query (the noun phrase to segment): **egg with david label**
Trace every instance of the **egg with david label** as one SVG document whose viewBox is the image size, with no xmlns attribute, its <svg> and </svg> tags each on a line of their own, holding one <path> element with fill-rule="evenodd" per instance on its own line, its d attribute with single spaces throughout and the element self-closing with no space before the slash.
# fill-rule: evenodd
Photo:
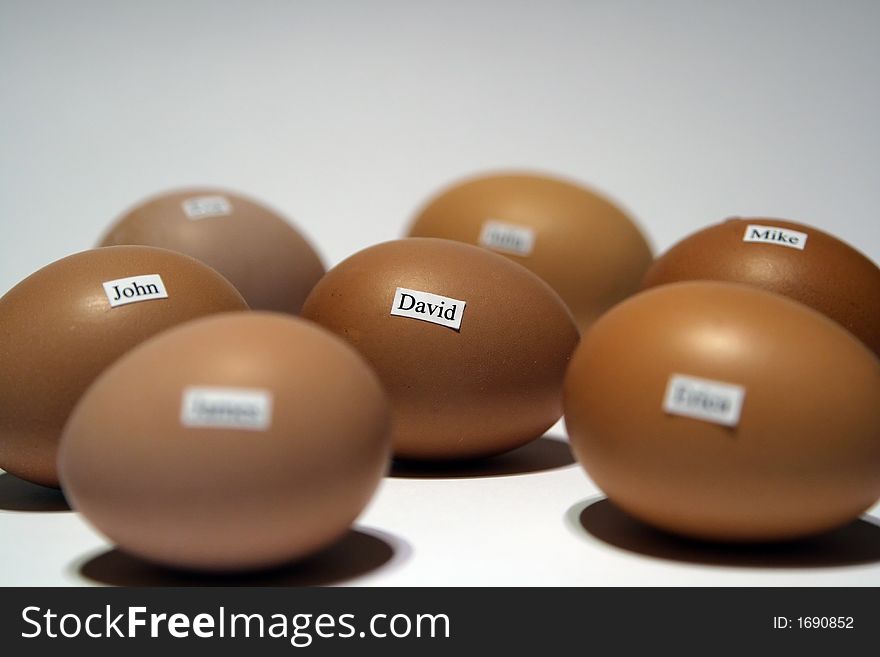
<svg viewBox="0 0 880 657">
<path fill-rule="evenodd" d="M 338 334 L 360 351 L 377 372 L 391 399 L 394 419 L 394 451 L 398 458 L 438 460 L 484 457 L 508 451 L 542 435 L 561 416 L 561 386 L 567 363 L 579 337 L 571 316 L 561 299 L 548 285 L 526 269 L 501 256 L 470 245 L 442 239 L 412 238 L 372 246 L 341 262 L 318 283 L 304 305 L 303 316 Z"/>
</svg>

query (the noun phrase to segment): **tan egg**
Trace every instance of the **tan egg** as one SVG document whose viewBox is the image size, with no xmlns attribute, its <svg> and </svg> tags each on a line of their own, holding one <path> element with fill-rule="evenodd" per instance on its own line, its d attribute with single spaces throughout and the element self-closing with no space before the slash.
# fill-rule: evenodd
<svg viewBox="0 0 880 657">
<path fill-rule="evenodd" d="M 314 289 L 303 307 L 303 315 L 346 339 L 360 351 L 377 372 L 390 397 L 393 410 L 395 456 L 408 459 L 456 459 L 488 456 L 510 450 L 542 435 L 561 416 L 561 385 L 569 358 L 578 340 L 577 330 L 565 305 L 546 283 L 522 267 L 502 257 L 479 248 L 448 240 L 411 238 L 373 246 L 352 256 L 331 270 Z"/>
<path fill-rule="evenodd" d="M 269 567 L 313 553 L 343 535 L 371 498 L 386 469 L 391 450 L 388 402 L 377 378 L 360 356 L 343 341 L 311 324 L 282 314 L 253 312 L 221 315 L 179 326 L 139 346 L 106 371 L 83 396 L 65 430 L 58 459 L 63 487 L 74 508 L 125 551 L 166 566 L 219 571 Z"/>
<path fill-rule="evenodd" d="M 111 363 L 140 342 L 176 324 L 213 313 L 248 309 L 236 289 L 214 270 L 189 257 L 163 249 L 129 246 L 97 249 L 74 254 L 46 266 L 14 286 L 0 301 L 0 466 L 12 474 L 45 486 L 57 486 L 56 456 L 58 439 L 71 410 L 90 383 Z"/>
<path fill-rule="evenodd" d="M 880 268 L 864 255 L 839 239 L 810 226 L 780 219 L 756 218 L 733 218 L 701 230 L 678 243 L 658 259 L 645 276 L 644 287 L 648 288 L 672 282 L 688 280 L 714 280 L 748 284 L 786 296 L 807 305 L 840 323 L 863 341 L 875 354 L 880 355 Z"/>
<path fill-rule="evenodd" d="M 129 211 L 116 222 L 102 239 L 100 246 L 138 244 L 171 249 L 198 259 L 220 272 L 238 289 L 253 310 L 268 310 L 297 314 L 310 290 L 325 272 L 319 256 L 297 230 L 278 214 L 258 203 L 240 195 L 216 188 L 192 188 L 168 192 L 152 197 Z"/>
<path fill-rule="evenodd" d="M 643 276 L 652 261 L 651 249 L 638 227 L 626 213 L 603 196 L 570 182 L 538 175 L 510 174 L 482 176 L 459 183 L 442 192 L 422 208 L 409 231 L 409 236 L 446 238 L 481 246 L 501 254 L 524 266 L 545 280 L 565 300 L 582 332 L 608 308 L 637 291 Z"/>
<path fill-rule="evenodd" d="M 859 341 L 833 321 L 797 302 L 747 286 L 714 282 L 688 282 L 664 286 L 636 295 L 605 314 L 584 337 L 574 356 L 565 384 L 565 419 L 575 454 L 590 476 L 617 506 L 659 529 L 697 538 L 728 541 L 766 541 L 798 538 L 832 529 L 854 520 L 880 497 L 880 361 Z"/>
</svg>

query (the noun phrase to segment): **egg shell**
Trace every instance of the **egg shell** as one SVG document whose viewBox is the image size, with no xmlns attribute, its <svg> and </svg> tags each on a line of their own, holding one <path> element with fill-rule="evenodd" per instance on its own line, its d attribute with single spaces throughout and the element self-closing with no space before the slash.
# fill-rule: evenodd
<svg viewBox="0 0 880 657">
<path fill-rule="evenodd" d="M 765 218 L 733 218 L 699 231 L 679 242 L 659 258 L 645 275 L 643 285 L 645 289 L 668 283 L 687 280 L 715 280 L 746 284 L 783 295 L 807 305 L 838 322 L 862 340 L 875 354 L 880 355 L 880 268 L 856 249 L 835 237 L 813 227 L 781 219 Z M 744 240 L 748 225 L 775 227 L 806 234 L 806 239 L 795 237 L 798 243 L 786 246 L 779 240 L 749 242 Z"/>
<path fill-rule="evenodd" d="M 789 299 L 746 286 L 714 282 L 688 282 L 664 286 L 639 294 L 612 309 L 585 334 L 574 356 L 565 384 L 565 419 L 575 455 L 599 487 L 624 511 L 660 529 L 696 538 L 731 541 L 787 540 L 825 531 L 854 520 L 880 497 L 880 361 L 859 341 L 827 317 Z M 730 425 L 663 410 L 670 378 L 677 374 L 744 388 L 744 396 L 738 422 Z"/>
<path fill-rule="evenodd" d="M 631 217 L 608 199 L 579 185 L 551 177 L 527 174 L 497 174 L 483 176 L 458 183 L 440 193 L 420 210 L 409 231 L 409 236 L 445 238 L 476 245 L 492 244 L 491 249 L 526 267 L 553 287 L 569 307 L 582 331 L 607 309 L 638 290 L 643 277 L 652 260 L 652 251 L 646 239 Z M 530 252 L 522 248 L 512 250 L 503 243 L 482 236 L 486 221 L 495 221 L 530 231 L 533 241 Z"/>
<path fill-rule="evenodd" d="M 318 255 L 302 235 L 280 215 L 249 198 L 221 189 L 205 187 L 172 191 L 154 196 L 125 213 L 109 230 L 101 240 L 100 246 L 138 244 L 171 249 L 194 257 L 219 271 L 239 290 L 252 309 L 277 311 L 297 314 L 310 290 L 326 271 Z"/>
<path fill-rule="evenodd" d="M 73 506 L 122 549 L 146 559 L 178 568 L 218 571 L 268 567 L 307 555 L 341 537 L 370 499 L 386 469 L 390 453 L 389 405 L 377 377 L 350 345 L 314 325 L 282 314 L 256 312 L 220 315 L 179 326 L 141 345 L 116 363 L 93 384 L 76 407 L 62 439 L 58 463 L 64 489 Z M 186 391 L 220 390 L 227 397 L 207 402 L 213 410 L 194 414 Z M 268 401 L 268 411 L 248 401 L 248 394 Z M 252 418 L 261 419 L 263 428 L 256 428 Z"/>
<path fill-rule="evenodd" d="M 213 313 L 247 309 L 246 303 L 232 285 L 214 270 L 187 256 L 162 249 L 128 245 L 84 251 L 51 263 L 17 284 L 0 301 L 0 467 L 20 477 L 45 486 L 58 486 L 56 466 L 57 442 L 71 410 L 87 387 L 106 367 L 138 343 L 174 325 Z M 104 291 L 103 282 L 158 273 L 167 291 L 167 298 L 154 298 L 112 307 L 109 299 L 118 293 Z M 122 289 L 132 291 L 124 283 Z"/>
<path fill-rule="evenodd" d="M 396 457 L 408 459 L 453 459 L 485 457 L 513 449 L 543 434 L 561 416 L 561 386 L 568 361 L 578 339 L 578 332 L 565 305 L 549 286 L 523 267 L 480 248 L 448 240 L 411 238 L 379 244 L 353 255 L 331 270 L 316 286 L 304 305 L 303 315 L 343 337 L 356 347 L 376 370 L 391 399 L 394 419 L 394 448 Z M 427 321 L 390 314 L 398 287 L 439 295 L 465 302 L 459 330 Z"/>
</svg>

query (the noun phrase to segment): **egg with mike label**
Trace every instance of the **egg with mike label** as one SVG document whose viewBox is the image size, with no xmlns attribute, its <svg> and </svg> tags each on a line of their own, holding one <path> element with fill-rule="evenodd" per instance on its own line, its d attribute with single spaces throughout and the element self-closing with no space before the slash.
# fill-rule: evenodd
<svg viewBox="0 0 880 657">
<path fill-rule="evenodd" d="M 707 227 L 683 239 L 658 258 L 646 273 L 642 285 L 644 289 L 687 280 L 710 280 L 746 284 L 785 296 L 804 304 L 838 322 L 880 356 L 880 267 L 852 246 L 832 235 L 812 226 L 776 218 L 742 218 L 736 217 Z"/>
</svg>

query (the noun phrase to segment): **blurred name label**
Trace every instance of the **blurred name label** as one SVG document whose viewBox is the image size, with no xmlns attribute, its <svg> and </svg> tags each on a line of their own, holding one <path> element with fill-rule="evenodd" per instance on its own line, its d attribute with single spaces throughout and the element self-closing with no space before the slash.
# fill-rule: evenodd
<svg viewBox="0 0 880 657">
<path fill-rule="evenodd" d="M 744 386 L 678 374 L 674 374 L 669 377 L 663 404 L 663 409 L 666 413 L 683 416 L 732 427 L 739 423 L 745 392 Z"/>
<path fill-rule="evenodd" d="M 218 387 L 189 387 L 184 390 L 181 411 L 181 423 L 188 427 L 264 430 L 268 429 L 271 423 L 272 409 L 272 396 L 269 391 L 257 389 Z"/>
<path fill-rule="evenodd" d="M 535 233 L 533 229 L 493 220 L 486 220 L 482 227 L 479 239 L 479 245 L 497 251 L 523 256 L 527 256 L 531 254 L 534 248 L 535 238 Z"/>
<path fill-rule="evenodd" d="M 187 199 L 182 202 L 182 208 L 189 219 L 200 219 L 210 217 L 230 215 L 232 211 L 232 204 L 226 197 L 218 195 L 212 196 L 204 196 Z"/>
</svg>

